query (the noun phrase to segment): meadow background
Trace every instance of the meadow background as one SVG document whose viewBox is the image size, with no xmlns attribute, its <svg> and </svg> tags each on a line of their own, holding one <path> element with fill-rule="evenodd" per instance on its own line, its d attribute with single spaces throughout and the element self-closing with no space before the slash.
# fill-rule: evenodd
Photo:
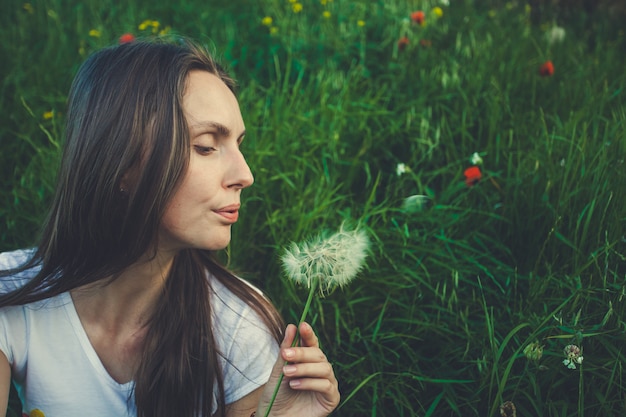
<svg viewBox="0 0 626 417">
<path fill-rule="evenodd" d="M 0 18 L 0 251 L 32 245 L 52 192 L 62 136 L 67 91 L 77 67 L 91 51 L 118 42 L 123 33 L 141 37 L 185 35 L 209 44 L 239 81 L 241 107 L 249 133 L 244 150 L 257 182 L 244 193 L 244 211 L 224 260 L 266 291 L 290 322 L 298 319 L 307 291 L 287 283 L 278 261 L 284 247 L 326 230 L 334 231 L 345 219 L 368 230 L 373 243 L 366 270 L 349 286 L 313 303 L 311 317 L 339 379 L 343 399 L 336 416 L 514 416 L 503 404 L 511 400 L 520 416 L 622 416 L 626 414 L 626 376 L 624 354 L 626 343 L 626 106 L 626 39 L 620 2 L 536 1 L 340 0 L 118 1 L 2 0 Z M 567 368 L 563 349 L 572 343 L 582 350 L 583 362 Z"/>
</svg>

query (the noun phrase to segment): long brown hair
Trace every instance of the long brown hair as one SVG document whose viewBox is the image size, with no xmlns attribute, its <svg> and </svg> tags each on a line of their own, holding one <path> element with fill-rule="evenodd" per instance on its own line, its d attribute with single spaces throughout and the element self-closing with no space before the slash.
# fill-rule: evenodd
<svg viewBox="0 0 626 417">
<path fill-rule="evenodd" d="M 156 246 L 158 227 L 166 207 L 187 169 L 190 147 L 187 123 L 181 106 L 188 73 L 193 70 L 204 70 L 216 75 L 234 92 L 236 84 L 203 47 L 180 38 L 176 41 L 137 41 L 100 50 L 88 58 L 78 71 L 70 91 L 63 157 L 55 196 L 36 249 L 30 261 L 16 270 L 0 272 L 1 277 L 32 268 L 40 268 L 35 277 L 18 290 L 0 296 L 0 306 L 20 305 L 51 297 L 87 284 L 115 277 Z M 140 364 L 136 373 L 134 394 L 139 417 L 179 417 L 212 416 L 214 388 L 218 393 L 216 406 L 220 415 L 225 416 L 224 384 L 211 320 L 210 289 L 207 271 L 248 304 L 259 314 L 279 341 L 283 320 L 265 298 L 218 263 L 211 252 L 199 250 L 184 250 L 176 256 L 163 292 L 150 321 Z"/>
</svg>

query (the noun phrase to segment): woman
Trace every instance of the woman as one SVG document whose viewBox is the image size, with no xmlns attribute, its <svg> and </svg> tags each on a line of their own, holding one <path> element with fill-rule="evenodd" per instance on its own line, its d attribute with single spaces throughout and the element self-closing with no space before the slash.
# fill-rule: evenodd
<svg viewBox="0 0 626 417">
<path fill-rule="evenodd" d="M 240 149 L 246 131 L 234 92 L 234 83 L 203 49 L 189 42 L 140 41 L 107 48 L 92 55 L 81 67 L 70 90 L 65 146 L 55 197 L 36 249 L 2 254 L 0 260 L 2 294 L 0 298 L 0 411 L 6 409 L 11 379 L 17 384 L 25 414 L 51 417 L 108 416 L 173 417 L 211 416 L 244 417 L 264 415 L 281 372 L 285 377 L 269 415 L 311 417 L 327 416 L 339 403 L 336 378 L 309 324 L 300 326 L 301 345 L 290 348 L 297 329 L 290 324 L 281 339 L 282 322 L 276 310 L 257 290 L 218 264 L 211 253 L 229 244 L 231 227 L 238 219 L 241 191 L 254 181 Z"/>
</svg>

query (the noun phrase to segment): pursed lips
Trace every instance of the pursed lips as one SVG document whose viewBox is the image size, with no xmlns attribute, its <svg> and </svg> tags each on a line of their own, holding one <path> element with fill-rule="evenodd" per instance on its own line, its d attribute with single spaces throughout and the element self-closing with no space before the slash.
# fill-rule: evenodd
<svg viewBox="0 0 626 417">
<path fill-rule="evenodd" d="M 236 222 L 238 218 L 238 214 L 240 206 L 240 204 L 235 204 L 227 206 L 226 206 L 216 210 L 214 210 L 214 212 L 226 219 L 230 222 Z"/>
</svg>

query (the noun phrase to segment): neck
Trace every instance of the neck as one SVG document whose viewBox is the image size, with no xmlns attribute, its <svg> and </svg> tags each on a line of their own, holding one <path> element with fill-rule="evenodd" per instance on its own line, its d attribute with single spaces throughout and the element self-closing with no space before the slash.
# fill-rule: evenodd
<svg viewBox="0 0 626 417">
<path fill-rule="evenodd" d="M 96 322 L 109 328 L 117 328 L 138 329 L 143 327 L 149 319 L 162 291 L 173 263 L 174 255 L 165 256 L 161 254 L 148 260 L 139 261 L 122 272 L 118 277 L 111 281 L 107 280 L 86 285 L 71 291 L 72 297 L 82 321 Z"/>
</svg>

